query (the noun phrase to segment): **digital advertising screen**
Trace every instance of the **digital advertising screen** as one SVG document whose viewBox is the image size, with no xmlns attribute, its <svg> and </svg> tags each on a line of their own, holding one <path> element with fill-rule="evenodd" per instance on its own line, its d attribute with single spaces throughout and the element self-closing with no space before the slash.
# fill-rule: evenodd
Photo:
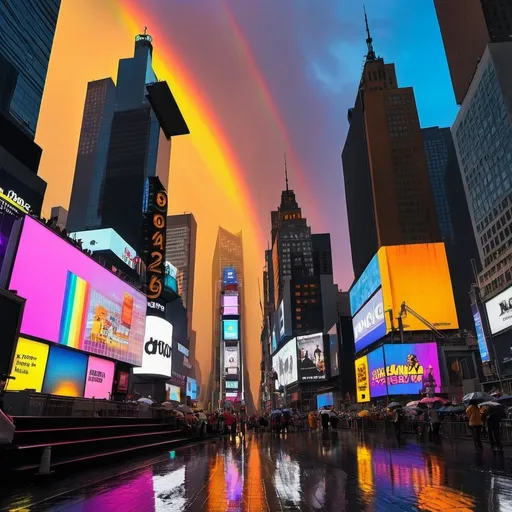
<svg viewBox="0 0 512 512">
<path fill-rule="evenodd" d="M 84 398 L 109 399 L 112 391 L 112 387 L 115 369 L 115 362 L 93 356 L 89 356 L 86 377 L 85 389 L 84 394 Z"/>
<path fill-rule="evenodd" d="M 339 345 L 337 329 L 336 323 L 328 332 L 330 349 L 330 376 L 333 377 L 339 376 L 340 372 L 339 355 Z"/>
<path fill-rule="evenodd" d="M 400 312 L 402 302 L 431 323 L 439 330 L 458 329 L 458 322 L 452 288 L 451 280 L 444 243 L 436 243 L 416 244 L 382 247 L 378 253 L 384 303 L 386 309 L 391 308 L 395 318 Z M 427 330 L 426 326 L 418 319 L 411 314 L 402 317 L 404 330 L 408 331 L 419 330 Z M 391 328 L 389 317 L 386 321 L 388 332 Z"/>
<path fill-rule="evenodd" d="M 180 402 L 181 392 L 181 387 L 166 383 L 166 401 L 175 401 Z"/>
<path fill-rule="evenodd" d="M 0 270 L 1 270 L 7 248 L 8 243 L 15 221 L 27 213 L 26 211 L 12 199 L 3 193 L 0 188 Z"/>
<path fill-rule="evenodd" d="M 57 346 L 51 346 L 46 369 L 42 392 L 49 394 L 72 397 L 83 397 L 86 377 L 86 373 L 88 362 L 88 356 L 81 352 L 70 350 Z"/>
<path fill-rule="evenodd" d="M 237 390 L 238 388 L 238 382 L 237 380 L 231 381 L 233 380 L 226 380 L 225 383 L 226 390 L 227 389 Z"/>
<path fill-rule="evenodd" d="M 358 352 L 362 350 L 386 335 L 386 323 L 383 302 L 383 296 L 382 291 L 380 288 L 359 311 L 353 318 L 353 324 L 355 347 L 355 351 Z"/>
<path fill-rule="evenodd" d="M 197 383 L 195 379 L 188 377 L 187 378 L 187 396 L 189 396 L 192 400 L 196 400 L 197 398 Z"/>
<path fill-rule="evenodd" d="M 359 403 L 370 402 L 370 385 L 369 376 L 368 357 L 364 356 L 355 360 L 355 364 L 356 384 L 356 388 L 357 402 Z"/>
<path fill-rule="evenodd" d="M 325 350 L 324 350 L 323 333 L 318 333 L 311 335 L 297 337 L 297 346 L 299 354 L 299 377 L 301 381 L 309 381 L 326 380 Z"/>
<path fill-rule="evenodd" d="M 238 347 L 233 347 L 227 346 L 224 350 L 224 365 L 226 369 L 238 369 L 239 365 L 238 356 Z"/>
<path fill-rule="evenodd" d="M 223 328 L 223 340 L 228 341 L 235 341 L 239 340 L 239 320 L 222 320 Z"/>
<path fill-rule="evenodd" d="M 146 320 L 145 339 L 143 353 L 142 364 L 141 368 L 135 367 L 132 372 L 137 375 L 151 375 L 161 377 L 171 377 L 172 367 L 172 341 L 173 327 L 171 323 L 162 318 L 155 316 L 147 316 Z"/>
<path fill-rule="evenodd" d="M 17 343 L 10 375 L 16 377 L 16 379 L 7 381 L 6 389 L 9 391 L 22 391 L 26 389 L 32 389 L 37 392 L 41 392 L 48 358 L 49 349 L 49 345 L 20 337 Z"/>
<path fill-rule="evenodd" d="M 350 304 L 352 317 L 356 313 L 381 284 L 381 278 L 379 264 L 378 253 L 372 259 L 361 276 L 351 289 L 349 293 L 350 297 Z"/>
<path fill-rule="evenodd" d="M 19 296 L 27 298 L 21 326 L 22 333 L 101 356 L 139 366 L 142 361 L 147 301 L 146 297 L 97 263 L 81 251 L 34 219 L 25 217 L 9 287 L 18 291 Z"/>
<path fill-rule="evenodd" d="M 479 350 L 482 362 L 489 362 L 490 360 L 487 342 L 483 328 L 481 317 L 477 304 L 472 304 L 472 311 L 477 338 Z"/>
<path fill-rule="evenodd" d="M 222 306 L 225 307 L 238 307 L 239 303 L 239 298 L 238 294 L 234 295 L 229 295 L 226 294 L 222 295 Z"/>
<path fill-rule="evenodd" d="M 491 332 L 493 334 L 497 334 L 512 327 L 512 287 L 509 288 L 487 302 L 485 304 Z"/>
<path fill-rule="evenodd" d="M 232 315 L 239 315 L 239 310 L 238 306 L 229 306 L 223 308 L 223 315 L 229 316 Z"/>
<path fill-rule="evenodd" d="M 317 395 L 317 408 L 319 409 L 323 407 L 330 406 L 334 406 L 334 401 L 333 394 L 334 393 L 330 392 L 329 393 L 325 393 L 323 394 Z"/>
<path fill-rule="evenodd" d="M 234 267 L 227 267 L 223 269 L 223 284 L 225 285 L 229 285 L 238 284 L 236 271 Z"/>
<path fill-rule="evenodd" d="M 119 371 L 117 373 L 117 392 L 126 392 L 128 391 L 129 383 L 129 372 Z"/>
<path fill-rule="evenodd" d="M 176 267 L 169 262 L 167 260 L 164 265 L 165 273 L 165 286 L 169 288 L 175 292 L 178 293 L 177 277 L 178 271 Z"/>
<path fill-rule="evenodd" d="M 424 343 L 420 344 L 396 344 L 384 346 L 387 370 L 384 367 L 384 356 L 382 346 L 368 355 L 368 362 L 370 381 L 370 392 L 372 398 L 386 396 L 386 376 L 387 374 L 388 395 L 417 395 L 421 392 L 426 392 L 428 388 L 433 388 L 436 393 L 440 392 L 441 380 L 438 356 L 436 343 Z"/>
<path fill-rule="evenodd" d="M 294 338 L 286 343 L 272 359 L 273 370 L 278 374 L 278 381 L 276 381 L 276 386 L 287 385 L 294 383 L 298 380 L 297 355 L 297 350 L 296 339 Z"/>
</svg>

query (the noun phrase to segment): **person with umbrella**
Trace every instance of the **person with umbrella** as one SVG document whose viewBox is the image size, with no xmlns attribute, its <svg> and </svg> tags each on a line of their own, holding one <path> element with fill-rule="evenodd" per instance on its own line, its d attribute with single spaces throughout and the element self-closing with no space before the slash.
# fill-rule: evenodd
<svg viewBox="0 0 512 512">
<path fill-rule="evenodd" d="M 482 415 L 480 410 L 478 406 L 478 399 L 474 399 L 470 400 L 470 404 L 466 410 L 466 415 L 468 419 L 469 427 L 472 433 L 473 438 L 476 449 L 483 449 L 483 445 L 481 439 L 481 434 L 483 423 Z"/>
<path fill-rule="evenodd" d="M 486 421 L 491 449 L 495 451 L 502 451 L 503 449 L 501 442 L 500 429 L 500 421 L 506 416 L 501 406 L 493 402 L 488 402 L 480 405 L 483 416 Z"/>
<path fill-rule="evenodd" d="M 427 414 L 430 425 L 429 434 L 429 440 L 432 441 L 432 440 L 437 441 L 439 440 L 439 433 L 441 424 L 439 415 L 432 403 L 432 405 L 429 406 Z"/>
</svg>

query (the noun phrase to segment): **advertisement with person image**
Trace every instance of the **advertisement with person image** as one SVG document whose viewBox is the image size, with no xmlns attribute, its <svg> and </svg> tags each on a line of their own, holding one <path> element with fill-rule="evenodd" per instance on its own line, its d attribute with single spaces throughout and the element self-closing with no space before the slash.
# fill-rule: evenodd
<svg viewBox="0 0 512 512">
<path fill-rule="evenodd" d="M 299 376 L 301 381 L 322 380 L 326 380 L 326 371 L 323 335 L 321 332 L 317 334 L 297 337 L 297 345 L 299 353 Z"/>
</svg>

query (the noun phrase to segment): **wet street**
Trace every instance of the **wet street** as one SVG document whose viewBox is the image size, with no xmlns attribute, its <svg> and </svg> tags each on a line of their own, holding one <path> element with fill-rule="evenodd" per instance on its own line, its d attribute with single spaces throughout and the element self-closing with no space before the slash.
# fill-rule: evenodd
<svg viewBox="0 0 512 512">
<path fill-rule="evenodd" d="M 455 445 L 445 443 L 440 446 L 421 445 L 409 439 L 400 449 L 396 443 L 376 434 L 366 434 L 363 438 L 356 433 L 342 431 L 336 434 L 292 433 L 278 439 L 267 434 L 250 435 L 244 440 L 227 438 L 186 447 L 149 458 L 130 461 L 83 472 L 65 479 L 60 477 L 45 485 L 18 492 L 0 502 L 0 510 L 109 512 L 154 511 L 278 511 L 282 510 L 369 511 L 512 511 L 512 466 L 509 451 L 502 455 L 491 452 L 487 446 L 483 453 L 475 453 L 471 443 L 462 441 Z"/>
</svg>

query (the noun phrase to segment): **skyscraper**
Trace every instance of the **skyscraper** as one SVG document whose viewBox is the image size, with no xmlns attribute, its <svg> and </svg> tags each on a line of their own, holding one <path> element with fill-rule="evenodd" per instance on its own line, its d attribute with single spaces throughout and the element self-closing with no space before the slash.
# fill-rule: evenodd
<svg viewBox="0 0 512 512">
<path fill-rule="evenodd" d="M 512 40 L 512 2 L 508 0 L 434 0 L 444 44 L 456 99 L 458 104 L 462 103 L 476 69 L 478 62 L 482 56 L 488 42 L 504 42 Z"/>
<path fill-rule="evenodd" d="M 36 2 L 29 0 L 11 0 L 0 4 L 0 18 L 1 22 L 0 39 L 0 187 L 5 195 L 26 206 L 26 210 L 38 215 L 41 211 L 46 186 L 46 182 L 37 176 L 42 150 L 34 141 L 39 113 L 61 0 L 47 0 L 43 2 Z"/>
<path fill-rule="evenodd" d="M 474 275 L 471 260 L 478 260 L 478 253 L 461 176 L 451 132 L 449 128 L 430 127 L 422 130 L 425 146 L 427 161 L 442 239 L 445 243 L 456 307 L 460 327 L 473 330 L 473 317 L 471 313 L 471 303 L 468 291 L 470 286 L 474 281 Z"/>
<path fill-rule="evenodd" d="M 68 218 L 68 231 L 73 232 L 100 228 L 101 218 L 100 214 L 102 207 L 101 196 L 105 175 L 107 156 L 111 125 L 114 112 L 116 92 L 114 82 L 110 77 L 88 83 L 80 136 Z"/>
<path fill-rule="evenodd" d="M 439 241 L 440 235 L 428 172 L 423 140 L 413 91 L 411 87 L 398 87 L 394 64 L 386 64 L 383 58 L 376 56 L 367 23 L 367 43 L 368 51 L 354 108 L 349 111 L 350 128 L 342 156 L 354 272 L 357 279 L 380 246 Z"/>
<path fill-rule="evenodd" d="M 452 128 L 452 132 L 465 190 L 477 245 L 483 270 L 479 277 L 479 285 L 484 299 L 505 289 L 512 281 L 512 179 L 511 175 L 512 161 L 512 77 L 510 65 L 512 57 L 512 42 L 505 43 L 490 43 L 484 52 Z"/>
</svg>

